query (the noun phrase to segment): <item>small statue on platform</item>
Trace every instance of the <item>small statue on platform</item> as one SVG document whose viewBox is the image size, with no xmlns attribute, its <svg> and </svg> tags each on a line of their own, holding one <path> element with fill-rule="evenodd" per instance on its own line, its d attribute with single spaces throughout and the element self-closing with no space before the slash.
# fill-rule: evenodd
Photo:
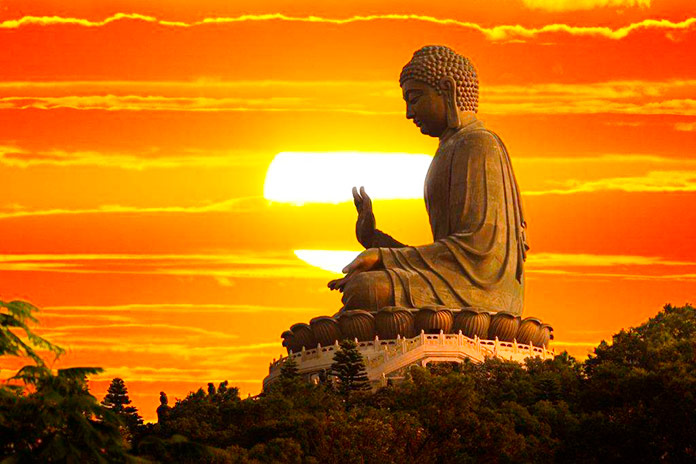
<svg viewBox="0 0 696 464">
<path fill-rule="evenodd" d="M 406 117 L 414 122 L 426 136 L 439 137 L 439 146 L 426 176 L 424 193 L 434 241 L 422 246 L 408 246 L 377 229 L 370 198 L 362 187 L 352 190 L 358 215 L 356 227 L 357 240 L 367 249 L 343 269 L 345 277 L 329 282 L 329 288 L 343 292 L 343 311 L 355 309 L 374 311 L 387 306 L 410 308 L 441 306 L 453 309 L 473 307 L 492 312 L 503 311 L 518 315 L 523 311 L 524 277 L 523 267 L 528 247 L 525 234 L 525 223 L 519 191 L 507 150 L 498 136 L 485 128 L 476 117 L 478 102 L 478 82 L 476 70 L 469 60 L 445 46 L 426 46 L 417 51 L 401 71 L 400 82 L 406 106 Z"/>
</svg>

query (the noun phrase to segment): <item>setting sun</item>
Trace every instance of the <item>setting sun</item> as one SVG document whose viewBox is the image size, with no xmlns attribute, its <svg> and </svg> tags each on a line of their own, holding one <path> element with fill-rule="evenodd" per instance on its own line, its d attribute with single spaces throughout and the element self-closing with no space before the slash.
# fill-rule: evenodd
<svg viewBox="0 0 696 464">
<path fill-rule="evenodd" d="M 352 201 L 351 189 L 355 186 L 364 186 L 369 195 L 374 199 L 417 199 L 423 197 L 423 186 L 426 173 L 432 157 L 419 154 L 348 152 L 285 152 L 277 154 L 268 169 L 264 185 L 264 197 L 268 200 L 298 204 L 309 203 L 337 203 L 345 201 Z"/>
<path fill-rule="evenodd" d="M 696 99 L 696 22 L 692 0 L 529 0 L 368 2 L 244 1 L 201 0 L 197 2 L 5 0 L 0 4 L 0 180 L 0 301 L 26 300 L 41 308 L 37 333 L 68 350 L 53 367 L 101 366 L 105 372 L 89 377 L 92 393 L 101 399 L 113 377 L 127 382 L 133 402 L 148 421 L 155 421 L 160 391 L 167 391 L 171 404 L 210 382 L 228 381 L 245 396 L 259 394 L 270 361 L 284 352 L 279 335 L 294 323 L 340 310 L 342 296 L 326 287 L 361 249 L 355 235 L 357 215 L 350 189 L 362 186 L 373 200 L 377 227 L 407 245 L 428 245 L 434 240 L 423 200 L 424 180 L 439 140 L 424 136 L 407 117 L 398 78 L 403 67 L 424 44 L 445 44 L 473 61 L 481 88 L 477 118 L 504 140 L 519 184 L 530 248 L 525 265 L 525 313 L 554 323 L 554 346 L 581 358 L 610 335 L 653 316 L 664 304 L 692 302 L 696 293 Z M 17 372 L 3 365 L 2 379 Z"/>
<path fill-rule="evenodd" d="M 342 274 L 342 269 L 354 259 L 361 251 L 333 250 L 295 250 L 294 253 L 299 258 L 312 266 L 337 274 Z"/>
</svg>

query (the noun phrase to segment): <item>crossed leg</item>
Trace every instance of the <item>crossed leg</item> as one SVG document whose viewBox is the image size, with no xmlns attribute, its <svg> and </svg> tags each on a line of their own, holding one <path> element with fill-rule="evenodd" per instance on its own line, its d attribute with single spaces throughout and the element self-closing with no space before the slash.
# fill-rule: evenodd
<svg viewBox="0 0 696 464">
<path fill-rule="evenodd" d="M 390 306 L 394 304 L 394 291 L 392 283 L 386 271 L 379 270 L 375 271 L 362 272 L 352 277 L 346 284 L 343 290 L 342 302 L 344 303 L 343 311 L 347 310 L 360 309 L 375 311 L 386 306 Z"/>
</svg>

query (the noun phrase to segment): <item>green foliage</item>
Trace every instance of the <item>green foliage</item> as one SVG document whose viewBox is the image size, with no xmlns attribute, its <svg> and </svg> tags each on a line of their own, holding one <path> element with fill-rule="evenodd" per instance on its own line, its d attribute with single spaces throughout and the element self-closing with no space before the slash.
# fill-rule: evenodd
<svg viewBox="0 0 696 464">
<path fill-rule="evenodd" d="M 289 356 L 281 366 L 281 371 L 280 375 L 281 379 L 286 380 L 293 380 L 299 377 L 298 366 L 297 362 L 293 356 Z"/>
<path fill-rule="evenodd" d="M 228 388 L 225 383 L 225 388 L 221 388 L 215 394 L 208 394 L 202 389 L 190 394 L 182 400 L 177 400 L 175 405 L 167 410 L 166 421 L 160 422 L 163 436 L 180 435 L 185 436 L 194 441 L 205 443 L 212 446 L 223 446 L 228 443 L 227 438 L 230 432 L 226 428 L 223 415 L 225 411 L 240 402 L 238 388 Z"/>
<path fill-rule="evenodd" d="M 272 462 L 275 463 L 300 464 L 303 462 L 302 458 L 303 454 L 301 447 L 297 442 L 290 438 L 275 438 L 265 443 L 260 443 L 254 446 L 248 453 L 248 460 L 266 463 Z"/>
<path fill-rule="evenodd" d="M 139 414 L 137 408 L 131 405 L 131 401 L 128 395 L 128 391 L 124 381 L 119 378 L 114 378 L 111 383 L 101 404 L 106 408 L 114 412 L 123 423 L 125 427 L 125 438 L 129 441 L 133 434 L 137 433 L 138 429 L 143 423 L 143 419 Z"/>
<path fill-rule="evenodd" d="M 43 349 L 53 353 L 58 357 L 63 354 L 64 350 L 32 332 L 27 324 L 38 322 L 34 314 L 39 311 L 35 306 L 23 301 L 14 301 L 8 302 L 0 301 L 0 356 L 8 355 L 12 356 L 27 357 L 31 359 L 38 365 L 44 365 L 42 358 L 37 354 L 36 349 Z"/>
<path fill-rule="evenodd" d="M 119 430 L 119 420 L 113 412 L 101 406 L 88 390 L 85 376 L 100 373 L 102 369 L 93 367 L 61 369 L 54 373 L 46 365 L 36 350 L 46 350 L 57 357 L 65 351 L 32 332 L 28 323 L 37 323 L 34 313 L 39 310 L 29 303 L 18 301 L 7 303 L 0 301 L 0 356 L 15 356 L 30 358 L 35 364 L 25 366 L 9 380 L 14 383 L 0 385 L 0 460 L 4 463 L 92 462 L 107 463 L 133 461 L 127 454 Z"/>
<path fill-rule="evenodd" d="M 174 404 L 168 423 L 151 431 L 153 437 L 143 443 L 160 443 L 160 452 L 147 451 L 142 455 L 165 462 L 226 462 L 250 464 L 270 462 L 311 463 L 451 463 L 506 462 L 513 463 L 693 462 L 696 458 L 694 435 L 696 428 L 696 319 L 692 307 L 669 307 L 642 326 L 618 333 L 611 344 L 601 343 L 590 360 L 581 364 L 565 352 L 551 360 L 529 359 L 523 364 L 489 358 L 484 363 L 436 364 L 427 369 L 413 367 L 406 380 L 373 393 L 354 394 L 355 378 L 360 379 L 361 359 L 350 353 L 355 347 L 347 344 L 337 360 L 343 367 L 334 371 L 344 389 L 336 392 L 326 384 L 311 385 L 301 380 L 292 364 L 268 390 L 256 398 L 241 400 L 236 391 L 230 396 L 220 387 L 213 396 L 201 390 Z M 174 445 L 179 435 L 188 437 L 187 444 Z"/>
<path fill-rule="evenodd" d="M 16 301 L 3 305 L 0 354 L 30 357 L 35 364 L 23 367 L 12 380 L 23 387 L 0 386 L 0 462 L 132 462 L 121 437 L 119 415 L 134 417 L 133 450 L 143 458 L 158 462 L 197 463 L 389 463 L 393 462 L 454 463 L 494 462 L 527 463 L 696 462 L 696 312 L 692 306 L 668 307 L 641 326 L 617 333 L 610 344 L 603 341 L 584 364 L 563 353 L 552 360 L 529 359 L 523 364 L 490 358 L 482 363 L 436 364 L 427 369 L 413 366 L 403 381 L 370 394 L 362 358 L 354 342 L 344 342 L 335 356 L 332 373 L 338 387 L 335 391 L 329 382 L 315 386 L 304 381 L 293 358 L 284 363 L 279 380 L 260 396 L 241 400 L 238 389 L 229 387 L 227 381 L 193 392 L 170 408 L 163 392 L 159 411 L 166 420 L 142 426 L 122 379 L 114 379 L 101 407 L 87 389 L 85 377 L 102 371 L 96 368 L 48 369 L 35 350 L 45 349 L 59 355 L 61 349 L 33 334 L 27 324 L 34 321 L 35 307 Z"/>
<path fill-rule="evenodd" d="M 150 435 L 142 440 L 138 446 L 138 451 L 140 455 L 156 462 L 168 463 L 191 464 L 221 464 L 232 462 L 229 458 L 228 454 L 222 450 L 191 441 L 185 437 L 180 435 L 173 435 L 172 437 L 164 439 L 154 435 Z"/>
<path fill-rule="evenodd" d="M 88 391 L 84 376 L 102 371 L 95 368 L 77 368 L 60 370 L 55 374 L 45 367 L 29 366 L 22 369 L 15 377 L 32 386 L 34 391 L 1 396 L 0 401 L 0 456 L 6 458 L 8 462 L 123 462 L 128 458 L 119 432 L 119 421 L 115 414 L 100 405 Z"/>
<path fill-rule="evenodd" d="M 340 349 L 334 354 L 333 363 L 331 367 L 331 375 L 336 378 L 338 392 L 344 396 L 348 396 L 354 392 L 365 392 L 370 390 L 370 385 L 361 353 L 359 351 L 355 342 L 351 340 L 345 340 L 340 343 Z"/>
<path fill-rule="evenodd" d="M 676 307 L 667 304 L 662 312 L 637 328 L 623 330 L 614 336 L 611 344 L 602 342 L 585 364 L 586 376 L 578 409 L 589 413 L 581 417 L 581 431 L 568 454 L 583 455 L 580 441 L 593 448 L 591 454 L 603 462 L 679 462 L 696 461 L 696 311 L 692 306 Z"/>
</svg>

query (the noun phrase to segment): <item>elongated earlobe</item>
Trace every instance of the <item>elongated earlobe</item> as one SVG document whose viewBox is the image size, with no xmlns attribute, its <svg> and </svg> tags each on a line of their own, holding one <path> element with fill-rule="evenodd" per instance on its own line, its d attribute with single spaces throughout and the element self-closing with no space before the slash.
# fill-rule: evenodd
<svg viewBox="0 0 696 464">
<path fill-rule="evenodd" d="M 440 87 L 442 91 L 445 102 L 446 113 L 448 128 L 457 129 L 461 126 L 461 122 L 457 108 L 456 99 L 456 83 L 452 77 L 447 76 L 442 78 L 440 81 Z"/>
</svg>

